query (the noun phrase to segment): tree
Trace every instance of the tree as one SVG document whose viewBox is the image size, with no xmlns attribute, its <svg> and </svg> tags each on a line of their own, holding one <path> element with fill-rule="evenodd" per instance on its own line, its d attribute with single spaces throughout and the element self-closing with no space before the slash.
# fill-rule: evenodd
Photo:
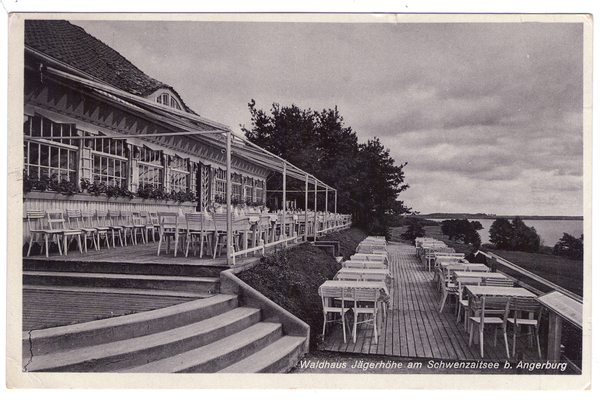
<svg viewBox="0 0 600 400">
<path fill-rule="evenodd" d="M 472 244 L 475 248 L 479 248 L 481 244 L 481 238 L 477 230 L 483 229 L 482 225 L 477 221 L 469 221 L 466 219 L 454 219 L 442 221 L 441 228 L 443 234 L 448 236 L 451 241 L 453 239 L 461 241 L 465 244 Z"/>
<path fill-rule="evenodd" d="M 490 228 L 490 242 L 495 245 L 499 249 L 510 249 L 511 244 L 512 232 L 512 225 L 508 219 L 504 218 L 497 218 L 493 223 Z"/>
<path fill-rule="evenodd" d="M 424 229 L 423 224 L 416 218 L 408 218 L 407 220 L 409 225 L 405 232 L 401 234 L 401 239 L 409 241 L 414 245 L 416 241 L 416 238 L 420 237 L 424 237 L 426 233 Z"/>
<path fill-rule="evenodd" d="M 504 218 L 497 218 L 492 225 L 490 229 L 490 241 L 499 249 L 513 250 L 517 251 L 538 252 L 541 240 L 534 227 L 530 227 L 526 226 L 520 217 L 516 217 L 512 222 Z"/>
<path fill-rule="evenodd" d="M 539 250 L 541 240 L 534 227 L 527 227 L 520 217 L 516 217 L 512 222 L 512 227 L 511 250 L 535 252 Z"/>
<path fill-rule="evenodd" d="M 553 254 L 578 260 L 583 260 L 584 251 L 583 238 L 583 233 L 579 239 L 578 239 L 567 233 L 563 233 L 563 237 L 556 243 L 553 249 Z"/>
<path fill-rule="evenodd" d="M 387 220 L 390 215 L 401 215 L 410 211 L 397 197 L 399 193 L 408 188 L 404 183 L 403 164 L 398 167 L 377 138 L 359 145 L 356 133 L 349 127 L 345 126 L 337 108 L 316 112 L 309 110 L 301 110 L 296 106 L 282 107 L 274 102 L 269 114 L 257 108 L 253 99 L 248 105 L 251 115 L 252 129 L 241 128 L 250 141 L 279 156 L 316 177 L 325 183 L 336 188 L 338 192 L 338 212 L 353 214 L 353 222 L 367 229 L 369 234 L 387 234 Z M 273 174 L 268 181 L 269 189 L 282 189 L 282 179 L 280 174 Z M 286 180 L 288 190 L 304 191 L 305 183 L 296 180 Z M 290 193 L 286 199 L 297 199 L 297 204 L 304 205 L 304 194 L 296 194 Z M 319 193 L 319 205 L 324 203 L 321 193 Z M 309 209 L 314 198 L 309 196 Z M 281 196 L 281 194 L 271 192 L 270 196 Z"/>
</svg>

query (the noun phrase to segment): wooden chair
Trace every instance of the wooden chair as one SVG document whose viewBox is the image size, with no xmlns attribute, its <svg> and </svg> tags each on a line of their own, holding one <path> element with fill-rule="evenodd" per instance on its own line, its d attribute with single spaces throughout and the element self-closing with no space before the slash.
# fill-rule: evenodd
<svg viewBox="0 0 600 400">
<path fill-rule="evenodd" d="M 149 243 L 149 233 L 151 234 L 152 240 L 155 243 L 155 233 L 158 232 L 159 225 L 156 219 L 156 225 L 151 216 L 151 214 L 147 211 L 140 211 L 139 214 L 141 223 L 144 225 L 144 229 L 145 243 Z"/>
<path fill-rule="evenodd" d="M 81 238 L 83 234 L 82 230 L 77 229 L 73 229 L 67 228 L 66 223 L 63 212 L 59 210 L 51 210 L 47 212 L 47 219 L 49 227 L 53 231 L 58 231 L 57 235 L 62 236 L 63 246 L 63 250 L 64 255 L 68 255 L 68 247 L 70 242 L 77 239 L 78 246 L 80 253 L 83 253 Z"/>
<path fill-rule="evenodd" d="M 113 245 L 116 249 L 116 241 L 115 237 L 117 234 L 122 248 L 124 245 L 122 231 L 123 233 L 123 227 L 120 223 L 120 212 L 117 210 L 109 210 L 107 216 L 107 220 L 109 224 L 108 228 L 112 234 L 112 239 Z"/>
<path fill-rule="evenodd" d="M 441 288 L 442 292 L 442 297 L 440 303 L 440 308 L 439 312 L 442 312 L 447 300 L 449 296 L 458 297 L 459 291 L 458 285 L 454 282 L 448 277 L 447 279 L 443 279 L 440 283 Z"/>
<path fill-rule="evenodd" d="M 318 289 L 322 299 L 323 319 L 324 317 L 322 334 L 325 335 L 327 324 L 332 323 L 341 322 L 342 324 L 344 344 L 347 340 L 346 335 L 345 314 L 352 308 L 349 305 L 349 300 L 348 292 L 350 289 L 334 287 L 323 287 L 323 286 Z M 329 319 L 330 314 L 339 315 L 339 318 Z"/>
<path fill-rule="evenodd" d="M 113 245 L 114 243 L 114 234 L 110 227 L 111 224 L 109 216 L 108 211 L 104 210 L 96 210 L 94 217 L 95 217 L 95 222 L 94 226 L 97 231 L 98 246 L 101 247 L 101 239 L 104 238 L 107 248 L 110 249 L 110 242 L 109 233 L 113 233 Z"/>
<path fill-rule="evenodd" d="M 148 243 L 147 242 L 147 234 L 146 227 L 147 229 L 146 219 L 141 216 L 141 211 L 134 211 L 130 214 L 132 214 L 132 218 L 133 228 L 135 241 L 137 244 L 137 239 L 138 235 L 140 235 L 144 244 Z"/>
<path fill-rule="evenodd" d="M 62 256 L 62 251 L 60 243 L 57 238 L 61 231 L 51 229 L 47 224 L 47 216 L 45 211 L 37 210 L 31 210 L 26 212 L 29 230 L 31 235 L 27 254 L 29 257 L 33 243 L 37 243 L 40 239 L 40 254 L 42 254 L 45 248 L 46 257 L 49 257 L 49 241 L 51 240 L 58 245 L 59 252 Z"/>
<path fill-rule="evenodd" d="M 127 246 L 127 237 L 129 236 L 132 244 L 137 245 L 136 233 L 136 229 L 135 224 L 133 218 L 133 214 L 131 211 L 121 210 L 119 214 L 119 223 L 123 229 L 123 233 L 125 244 Z"/>
<path fill-rule="evenodd" d="M 158 213 L 156 212 L 149 212 L 150 218 L 150 223 L 152 223 L 155 229 L 155 232 L 158 233 L 160 228 L 159 218 L 158 217 Z"/>
<path fill-rule="evenodd" d="M 75 230 L 79 230 L 82 232 L 84 249 L 87 254 L 87 245 L 88 239 L 91 239 L 94 246 L 98 251 L 98 246 L 96 240 L 96 235 L 97 231 L 95 228 L 89 227 L 84 226 L 83 220 L 82 211 L 78 209 L 67 209 L 66 212 L 69 229 Z"/>
<path fill-rule="evenodd" d="M 170 251 L 170 245 L 171 237 L 174 241 L 174 255 L 176 258 L 179 242 L 179 238 L 180 234 L 179 230 L 178 221 L 179 214 L 172 212 L 167 212 L 163 213 L 158 213 L 159 222 L 160 226 L 159 233 L 159 242 L 158 247 L 157 256 L 160 254 L 162 243 L 165 239 L 167 242 L 167 246 L 166 253 L 168 254 Z"/>
<path fill-rule="evenodd" d="M 209 241 L 208 235 L 204 228 L 204 215 L 201 213 L 188 213 L 185 215 L 186 221 L 186 247 L 185 256 L 188 257 L 189 250 L 190 244 L 194 244 L 194 238 L 199 239 L 199 250 L 200 258 L 202 258 L 204 251 L 204 243 Z M 211 247 L 209 243 L 207 243 L 207 247 Z"/>
<path fill-rule="evenodd" d="M 504 319 L 502 318 L 505 314 L 510 299 L 503 297 L 497 297 L 485 296 L 477 297 L 471 296 L 469 300 L 469 309 L 472 316 L 469 319 L 470 323 L 469 346 L 473 343 L 475 325 L 478 327 L 478 332 L 480 348 L 480 352 L 482 359 L 484 356 L 484 329 L 486 325 L 494 327 L 494 347 L 496 346 L 497 336 L 497 330 L 498 326 L 503 326 Z M 505 346 L 508 347 L 508 345 L 505 341 Z"/>
<path fill-rule="evenodd" d="M 82 225 L 84 229 L 89 229 L 94 231 L 93 236 L 95 243 L 95 247 L 98 251 L 100 247 L 100 229 L 95 226 L 94 221 L 94 212 L 87 210 L 81 210 L 81 217 Z M 107 235 L 104 235 L 105 241 L 108 241 Z"/>
<path fill-rule="evenodd" d="M 223 247 L 226 247 L 227 233 L 227 214 L 214 214 L 212 217 L 214 225 L 214 249 L 213 258 L 216 258 L 217 252 L 221 255 Z M 236 218 L 232 216 L 232 243 L 234 247 L 234 251 L 238 251 L 242 247 L 247 248 L 247 243 L 248 233 L 250 226 L 248 218 Z"/>
<path fill-rule="evenodd" d="M 377 317 L 379 304 L 378 300 L 379 298 L 379 289 L 359 288 L 355 288 L 353 292 L 354 307 L 353 308 L 354 317 L 353 334 L 353 342 L 356 343 L 357 331 L 357 326 L 360 324 L 373 324 L 373 329 L 374 340 L 376 344 L 378 340 Z M 361 315 L 367 315 L 370 317 L 359 322 L 359 320 Z"/>
<path fill-rule="evenodd" d="M 462 316 L 464 328 L 468 332 L 469 310 L 469 300 L 465 296 L 465 290 L 464 288 L 465 284 L 480 286 L 481 280 L 479 279 L 475 282 L 466 282 L 466 283 L 461 280 L 457 280 L 458 290 L 458 296 L 456 304 L 457 312 L 457 318 L 456 323 L 460 322 Z"/>
<path fill-rule="evenodd" d="M 512 339 L 512 357 L 515 357 L 516 349 L 517 337 L 523 327 L 527 327 L 527 333 L 525 334 L 531 338 L 535 339 L 539 359 L 542 358 L 539 335 L 539 329 L 543 308 L 542 304 L 538 302 L 536 298 L 526 298 L 512 297 L 504 317 L 504 339 L 507 344 L 507 337 L 508 326 L 512 327 L 513 336 Z M 510 357 L 507 345 L 506 347 L 507 357 Z M 509 315 L 512 310 L 512 316 Z"/>
</svg>

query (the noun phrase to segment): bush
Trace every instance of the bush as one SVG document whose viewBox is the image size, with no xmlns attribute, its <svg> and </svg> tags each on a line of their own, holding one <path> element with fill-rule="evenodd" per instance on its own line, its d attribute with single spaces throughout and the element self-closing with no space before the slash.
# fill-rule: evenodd
<svg viewBox="0 0 600 400">
<path fill-rule="evenodd" d="M 490 241 L 494 244 L 497 249 L 512 250 L 530 252 L 537 252 L 540 247 L 541 240 L 534 227 L 530 227 L 526 226 L 520 217 L 516 217 L 512 222 L 505 218 L 497 218 L 492 225 L 490 229 Z"/>
<path fill-rule="evenodd" d="M 584 250 L 583 237 L 583 233 L 579 239 L 578 239 L 567 233 L 563 233 L 563 237 L 556 243 L 553 249 L 553 254 L 577 260 L 583 260 Z"/>
</svg>

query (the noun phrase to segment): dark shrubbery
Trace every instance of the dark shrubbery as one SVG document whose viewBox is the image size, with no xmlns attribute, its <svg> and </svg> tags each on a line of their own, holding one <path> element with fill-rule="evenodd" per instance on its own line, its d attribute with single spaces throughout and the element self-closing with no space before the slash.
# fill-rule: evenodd
<svg viewBox="0 0 600 400">
<path fill-rule="evenodd" d="M 497 218 L 492 225 L 490 229 L 490 240 L 498 249 L 531 252 L 539 252 L 541 240 L 534 227 L 530 227 L 526 226 L 520 217 L 516 217 L 512 222 L 505 218 Z"/>
<path fill-rule="evenodd" d="M 449 240 L 454 240 L 461 241 L 465 244 L 472 244 L 477 249 L 481 246 L 481 238 L 477 230 L 484 229 L 479 221 L 469 221 L 465 219 L 444 220 L 441 224 L 442 233 L 448 236 Z"/>
<path fill-rule="evenodd" d="M 567 233 L 564 233 L 562 238 L 556 243 L 553 249 L 553 254 L 577 260 L 583 260 L 584 251 L 583 238 L 583 233 L 579 239 L 572 236 Z"/>
<path fill-rule="evenodd" d="M 420 219 L 414 218 L 405 218 L 408 223 L 408 227 L 406 231 L 400 235 L 401 239 L 409 241 L 414 245 L 416 237 L 424 237 L 426 234 L 422 223 Z"/>
</svg>

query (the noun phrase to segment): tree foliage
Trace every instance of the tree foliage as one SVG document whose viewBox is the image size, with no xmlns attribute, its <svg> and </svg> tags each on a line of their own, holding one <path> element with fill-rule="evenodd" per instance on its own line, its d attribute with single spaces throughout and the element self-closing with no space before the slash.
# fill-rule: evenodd
<svg viewBox="0 0 600 400">
<path fill-rule="evenodd" d="M 477 230 L 483 229 L 483 227 L 479 221 L 469 221 L 466 219 L 454 219 L 442 221 L 441 225 L 442 233 L 448 236 L 450 240 L 456 240 L 461 241 L 465 244 L 472 244 L 475 248 L 479 248 L 481 244 L 481 238 Z"/>
<path fill-rule="evenodd" d="M 408 226 L 405 232 L 400 235 L 403 240 L 409 241 L 414 245 L 416 242 L 416 238 L 420 237 L 424 237 L 426 234 L 423 225 L 419 219 L 415 218 L 407 218 Z"/>
<path fill-rule="evenodd" d="M 516 217 L 512 222 L 505 218 L 497 218 L 492 225 L 490 229 L 490 241 L 499 249 L 533 252 L 537 252 L 540 247 L 541 240 L 534 227 L 527 227 L 520 217 Z"/>
<path fill-rule="evenodd" d="M 553 249 L 553 254 L 560 256 L 578 260 L 583 260 L 584 251 L 583 238 L 583 233 L 579 239 L 567 233 L 563 233 L 563 237 L 556 243 Z"/>
<path fill-rule="evenodd" d="M 385 234 L 387 230 L 387 215 L 402 214 L 410 211 L 402 202 L 397 199 L 398 194 L 407 189 L 403 168 L 406 164 L 396 165 L 389 152 L 377 138 L 360 145 L 356 134 L 350 127 L 344 126 L 343 119 L 336 108 L 322 111 L 303 110 L 294 105 L 285 108 L 274 102 L 269 113 L 257 108 L 254 99 L 248 105 L 251 116 L 252 126 L 250 130 L 242 125 L 242 130 L 250 141 L 283 158 L 338 190 L 338 212 L 352 214 L 355 222 L 372 234 Z M 298 190 L 299 193 L 289 193 L 286 199 L 295 200 L 298 205 L 303 207 L 305 201 L 304 194 L 305 182 L 289 179 L 285 182 L 289 191 Z M 282 186 L 281 174 L 273 174 L 268 181 L 268 189 L 280 190 Z M 314 209 L 314 196 L 309 195 L 308 208 Z M 321 210 L 324 203 L 323 196 L 320 192 L 318 203 Z M 269 197 L 280 197 L 281 193 L 268 192 Z M 334 203 L 330 200 L 329 207 L 331 212 Z"/>
</svg>

